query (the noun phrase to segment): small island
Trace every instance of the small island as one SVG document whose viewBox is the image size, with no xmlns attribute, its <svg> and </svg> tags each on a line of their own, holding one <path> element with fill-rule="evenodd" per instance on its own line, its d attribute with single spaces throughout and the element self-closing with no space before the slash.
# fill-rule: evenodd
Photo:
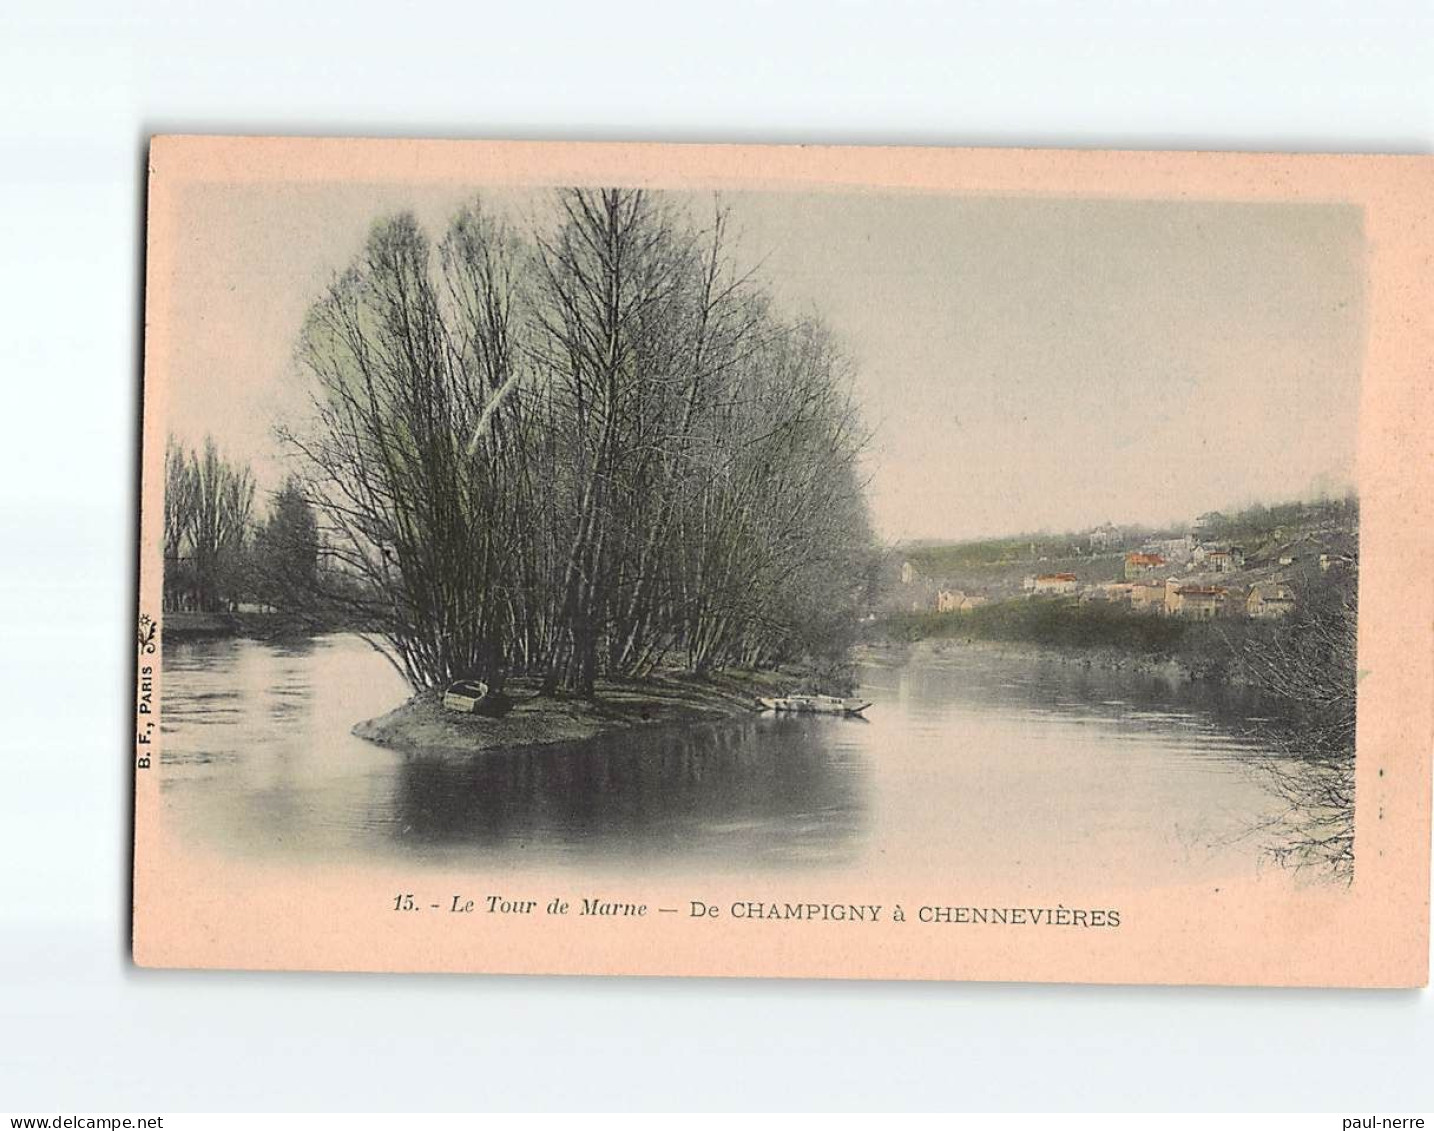
<svg viewBox="0 0 1434 1131">
<path fill-rule="evenodd" d="M 292 469 L 261 524 L 254 521 L 254 473 L 224 458 L 212 440 L 194 452 L 173 441 L 167 454 L 165 605 L 176 628 L 202 634 L 355 630 L 388 658 L 415 693 L 406 705 L 355 726 L 354 734 L 406 753 L 448 756 L 583 739 L 626 726 L 661 726 L 752 712 L 759 695 L 849 691 L 857 618 L 870 601 L 879 557 L 859 462 L 866 436 L 851 390 L 852 365 L 819 316 L 788 314 L 730 242 L 725 208 L 699 214 L 640 190 L 571 190 L 554 195 L 537 227 L 526 231 L 477 202 L 461 207 L 436 239 L 409 212 L 377 218 L 362 251 L 309 308 L 294 354 L 309 408 L 279 430 Z M 491 688 L 496 709 L 465 717 L 443 710 L 441 695 L 459 680 Z"/>
<path fill-rule="evenodd" d="M 712 722 L 749 715 L 759 710 L 758 697 L 785 686 L 788 678 L 779 673 L 722 672 L 701 679 L 671 675 L 636 681 L 601 681 L 590 696 L 566 694 L 543 695 L 539 686 L 512 687 L 501 705 L 480 713 L 463 714 L 444 709 L 437 694 L 420 694 L 385 715 L 355 724 L 353 734 L 381 746 L 422 757 L 465 758 L 491 752 L 582 741 L 629 728 L 654 729 Z"/>
</svg>

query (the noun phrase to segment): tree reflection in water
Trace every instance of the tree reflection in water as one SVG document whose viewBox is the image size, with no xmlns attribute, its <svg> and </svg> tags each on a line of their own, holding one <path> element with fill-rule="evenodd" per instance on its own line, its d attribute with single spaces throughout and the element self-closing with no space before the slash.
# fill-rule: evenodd
<svg viewBox="0 0 1434 1131">
<path fill-rule="evenodd" d="M 394 832 L 411 844 L 534 847 L 546 852 L 558 846 L 617 856 L 720 855 L 741 864 L 849 859 L 865 822 L 865 771 L 861 759 L 835 752 L 808 720 L 755 719 L 654 733 L 612 735 L 588 742 L 522 749 L 458 762 L 412 757 L 400 768 L 395 796 L 398 817 Z"/>
<path fill-rule="evenodd" d="M 1265 852 L 1280 865 L 1299 871 L 1308 871 L 1349 884 L 1354 878 L 1354 759 L 1347 757 L 1310 757 L 1289 751 L 1258 756 L 1252 763 L 1252 771 L 1285 806 L 1284 810 L 1261 827 Z"/>
<path fill-rule="evenodd" d="M 1354 872 L 1355 771 L 1357 700 L 1357 567 L 1350 562 L 1296 587 L 1300 603 L 1276 633 L 1247 640 L 1241 658 L 1248 678 L 1281 705 L 1282 725 L 1263 743 L 1271 753 L 1255 762 L 1255 769 L 1271 791 L 1285 803 L 1285 811 L 1269 826 L 1273 839 L 1266 849 L 1279 863 L 1300 870 L 1310 869 L 1349 884 Z"/>
</svg>

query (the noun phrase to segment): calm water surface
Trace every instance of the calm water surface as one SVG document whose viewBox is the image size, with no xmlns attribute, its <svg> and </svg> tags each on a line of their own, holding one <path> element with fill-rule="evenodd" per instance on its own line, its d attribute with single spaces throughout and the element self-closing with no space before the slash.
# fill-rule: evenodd
<svg viewBox="0 0 1434 1131">
<path fill-rule="evenodd" d="M 865 666 L 861 693 L 873 701 L 867 720 L 760 716 L 686 730 L 623 734 L 585 744 L 493 754 L 455 765 L 382 749 L 350 735 L 350 726 L 404 702 L 408 689 L 384 659 L 355 636 L 330 636 L 292 645 L 238 639 L 176 644 L 166 648 L 162 753 L 166 810 L 186 836 L 242 853 L 346 861 L 373 857 L 435 863 L 629 864 L 644 871 L 752 871 L 795 866 L 1050 883 L 1102 874 L 1131 883 L 1189 882 L 1268 870 L 1258 830 L 1280 806 L 1249 769 L 1255 706 L 1236 698 L 1172 687 L 1157 678 L 959 648 L 901 666 Z"/>
</svg>

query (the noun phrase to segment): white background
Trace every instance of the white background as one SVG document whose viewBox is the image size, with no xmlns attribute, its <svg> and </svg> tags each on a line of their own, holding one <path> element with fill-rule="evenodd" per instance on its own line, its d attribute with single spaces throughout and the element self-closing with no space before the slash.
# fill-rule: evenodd
<svg viewBox="0 0 1434 1131">
<path fill-rule="evenodd" d="M 1387 1112 L 1434 1107 L 1434 1006 L 1428 993 L 944 985 L 156 973 L 134 970 L 127 959 L 129 712 L 144 143 L 151 132 L 188 131 L 559 139 L 1111 146 L 1429 153 L 1434 135 L 1434 16 L 1428 3 L 917 3 L 497 4 L 332 3 L 56 5 L 33 1 L 0 13 L 0 372 L 5 394 L 0 460 L 0 696 L 0 1110 L 480 1109 L 521 1107 L 1284 1108 Z"/>
</svg>

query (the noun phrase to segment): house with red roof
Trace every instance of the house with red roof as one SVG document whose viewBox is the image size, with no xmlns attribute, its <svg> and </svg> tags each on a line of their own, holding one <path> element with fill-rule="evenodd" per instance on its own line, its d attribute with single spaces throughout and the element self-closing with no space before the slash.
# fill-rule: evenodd
<svg viewBox="0 0 1434 1131">
<path fill-rule="evenodd" d="M 1153 571 L 1163 569 L 1167 564 L 1166 558 L 1159 553 L 1139 552 L 1128 552 L 1125 557 L 1125 580 L 1133 581 Z"/>
</svg>

